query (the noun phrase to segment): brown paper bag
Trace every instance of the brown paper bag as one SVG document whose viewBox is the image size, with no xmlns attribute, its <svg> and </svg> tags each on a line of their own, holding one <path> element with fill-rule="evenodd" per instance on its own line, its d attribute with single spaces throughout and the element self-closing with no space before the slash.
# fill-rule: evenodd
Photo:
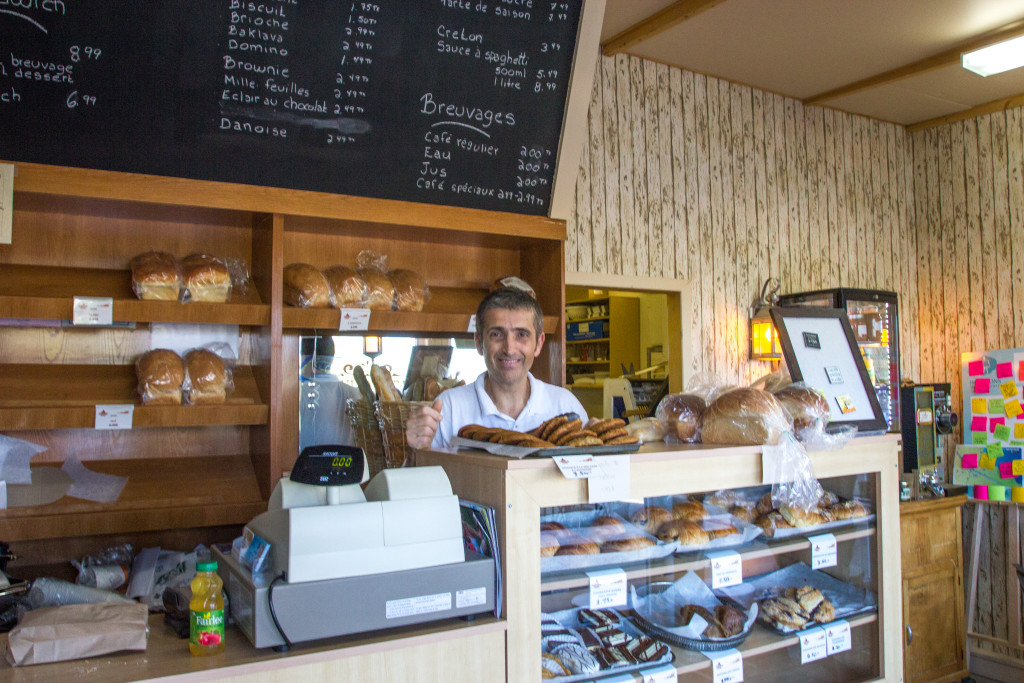
<svg viewBox="0 0 1024 683">
<path fill-rule="evenodd" d="M 102 603 L 70 605 L 43 608 L 26 613 L 19 624 L 10 631 L 6 656 L 8 662 L 15 666 L 71 660 L 126 650 L 146 650 L 148 634 L 148 608 L 140 603 Z"/>
</svg>

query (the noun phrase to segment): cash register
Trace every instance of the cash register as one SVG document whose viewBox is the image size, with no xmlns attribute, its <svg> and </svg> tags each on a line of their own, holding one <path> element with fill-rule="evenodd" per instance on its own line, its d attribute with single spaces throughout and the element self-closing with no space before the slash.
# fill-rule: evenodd
<svg viewBox="0 0 1024 683">
<path fill-rule="evenodd" d="M 246 529 L 270 545 L 271 581 L 262 580 L 226 550 L 214 548 L 236 623 L 255 646 L 285 649 L 293 643 L 493 611 L 495 597 L 495 560 L 465 551 L 459 502 L 442 467 L 384 469 L 370 480 L 362 449 L 350 446 L 321 445 L 304 448 L 288 477 L 280 479 L 268 502 L 268 510 L 252 519 Z"/>
</svg>

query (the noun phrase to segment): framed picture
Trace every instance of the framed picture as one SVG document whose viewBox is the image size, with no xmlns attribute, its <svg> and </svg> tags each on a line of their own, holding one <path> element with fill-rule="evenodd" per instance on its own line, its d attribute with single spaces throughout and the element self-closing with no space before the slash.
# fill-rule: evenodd
<svg viewBox="0 0 1024 683">
<path fill-rule="evenodd" d="M 875 389 L 871 382 L 845 310 L 808 307 L 773 307 L 770 311 L 792 379 L 822 392 L 829 404 L 831 424 L 836 426 L 849 425 L 856 426 L 859 433 L 884 433 L 887 427 Z"/>
<path fill-rule="evenodd" d="M 446 378 L 453 353 L 453 346 L 418 345 L 413 347 L 403 390 L 407 389 L 420 378 L 433 377 L 439 379 Z"/>
</svg>

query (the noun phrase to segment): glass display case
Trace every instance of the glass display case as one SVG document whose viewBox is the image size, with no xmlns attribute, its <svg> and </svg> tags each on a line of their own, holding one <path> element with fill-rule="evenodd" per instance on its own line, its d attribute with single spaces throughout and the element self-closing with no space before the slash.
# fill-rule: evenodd
<svg viewBox="0 0 1024 683">
<path fill-rule="evenodd" d="M 712 680 L 712 656 L 739 656 L 746 680 L 853 681 L 898 680 L 902 669 L 898 505 L 898 438 L 887 435 L 856 438 L 840 452 L 811 453 L 812 464 L 827 498 L 802 519 L 791 510 L 772 510 L 770 501 L 773 482 L 763 480 L 762 447 L 674 446 L 648 443 L 629 457 L 628 493 L 613 501 L 591 502 L 587 480 L 564 478 L 551 459 L 514 461 L 470 452 L 426 453 L 417 463 L 443 465 L 459 495 L 495 506 L 505 548 L 503 574 L 508 645 L 508 680 L 539 680 L 542 667 L 558 673 L 557 681 L 597 680 L 622 674 L 635 681 L 662 667 L 670 667 L 680 679 Z M 689 618 L 701 614 L 705 625 Z"/>
<path fill-rule="evenodd" d="M 863 358 L 870 379 L 875 389 L 890 432 L 900 432 L 899 388 L 900 384 L 897 295 L 887 291 L 843 288 L 781 295 L 779 299 L 779 306 L 816 306 L 847 309 L 852 328 Z"/>
</svg>

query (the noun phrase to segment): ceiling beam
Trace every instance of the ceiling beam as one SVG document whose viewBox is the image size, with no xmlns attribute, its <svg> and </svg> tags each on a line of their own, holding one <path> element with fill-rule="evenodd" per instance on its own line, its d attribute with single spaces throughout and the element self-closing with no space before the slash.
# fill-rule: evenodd
<svg viewBox="0 0 1024 683">
<path fill-rule="evenodd" d="M 625 51 L 634 45 L 648 39 L 721 3 L 726 0 L 679 0 L 614 36 L 602 45 L 602 51 L 605 56 L 614 55 Z"/>
<path fill-rule="evenodd" d="M 944 125 L 1018 107 L 1024 106 L 1024 93 L 982 104 L 963 111 L 906 126 L 907 132 L 914 132 Z"/>
<path fill-rule="evenodd" d="M 924 73 L 936 69 L 960 63 L 961 53 L 981 48 L 1024 33 L 1024 19 L 989 33 L 965 41 L 949 49 L 923 59 L 807 98 L 802 101 L 806 105 L 819 105 L 834 99 Z"/>
</svg>

